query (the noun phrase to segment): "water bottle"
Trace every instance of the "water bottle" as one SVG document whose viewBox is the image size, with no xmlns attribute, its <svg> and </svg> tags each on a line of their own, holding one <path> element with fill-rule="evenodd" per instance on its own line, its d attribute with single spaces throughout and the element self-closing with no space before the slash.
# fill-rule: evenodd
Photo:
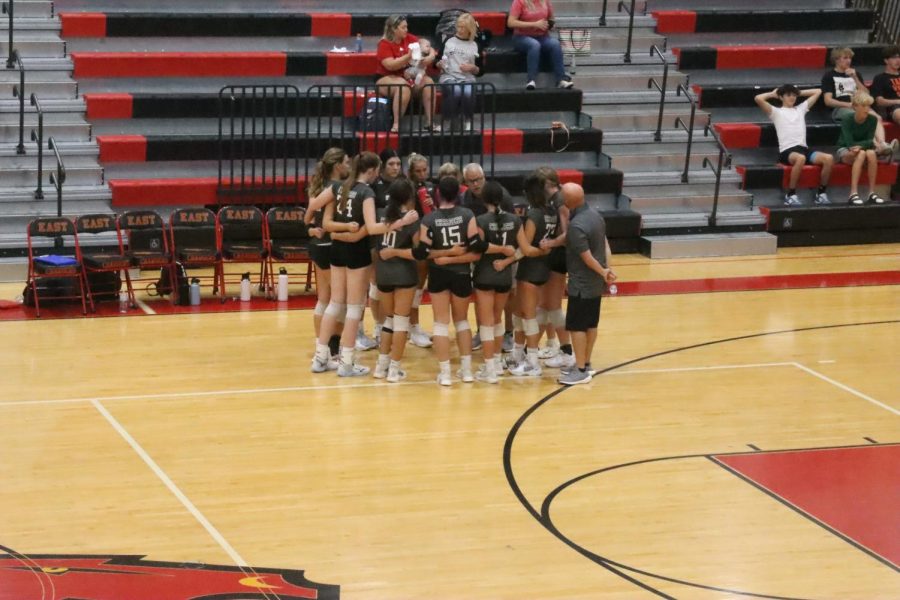
<svg viewBox="0 0 900 600">
<path fill-rule="evenodd" d="M 196 278 L 192 278 L 190 284 L 190 305 L 195 306 L 200 306 L 200 281 Z"/>
<path fill-rule="evenodd" d="M 617 295 L 618 289 L 617 290 L 617 285 L 614 283 L 609 285 L 609 295 L 613 296 Z"/>
<path fill-rule="evenodd" d="M 363 51 L 363 38 L 361 33 L 357 33 L 359 34 L 356 34 L 355 47 L 355 52 L 358 53 L 362 53 Z"/>
<path fill-rule="evenodd" d="M 119 312 L 124 314 L 128 312 L 129 306 L 129 297 L 127 291 L 120 291 L 119 296 Z"/>
<path fill-rule="evenodd" d="M 251 301 L 251 290 L 250 273 L 246 271 L 242 276 L 240 284 L 240 297 L 241 301 L 246 302 Z"/>
<path fill-rule="evenodd" d="M 280 302 L 286 302 L 288 299 L 288 274 L 285 268 L 281 267 L 279 271 L 277 289 L 277 300 Z"/>
</svg>

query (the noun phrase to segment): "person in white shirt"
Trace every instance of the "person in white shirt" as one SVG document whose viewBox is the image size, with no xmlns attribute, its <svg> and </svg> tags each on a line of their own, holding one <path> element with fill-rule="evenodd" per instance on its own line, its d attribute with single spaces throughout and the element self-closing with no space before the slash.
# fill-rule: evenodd
<svg viewBox="0 0 900 600">
<path fill-rule="evenodd" d="M 447 39 L 444 45 L 441 60 L 436 64 L 442 71 L 440 78 L 444 93 L 443 116 L 452 122 L 457 116 L 461 117 L 463 131 L 471 131 L 475 100 L 474 95 L 474 84 L 476 76 L 480 73 L 480 67 L 475 63 L 479 56 L 478 44 L 474 41 L 477 33 L 477 25 L 473 16 L 466 11 L 458 17 L 456 25 L 456 35 Z"/>
<path fill-rule="evenodd" d="M 779 163 L 791 166 L 788 188 L 785 192 L 784 203 L 789 206 L 801 205 L 796 193 L 796 187 L 801 175 L 803 166 L 808 163 L 821 166 L 820 184 L 814 198 L 815 203 L 820 205 L 831 203 L 826 192 L 834 160 L 831 154 L 809 150 L 806 141 L 806 115 L 821 95 L 821 89 L 810 89 L 802 91 L 789 83 L 769 92 L 757 95 L 754 100 L 772 121 L 775 127 L 779 146 Z M 782 103 L 782 107 L 775 107 L 768 100 L 779 98 Z M 798 103 L 799 97 L 804 99 Z"/>
</svg>

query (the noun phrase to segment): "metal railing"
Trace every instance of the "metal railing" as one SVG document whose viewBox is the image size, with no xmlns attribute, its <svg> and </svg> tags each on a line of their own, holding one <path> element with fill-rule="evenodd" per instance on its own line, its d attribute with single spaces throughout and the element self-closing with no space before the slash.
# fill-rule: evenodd
<svg viewBox="0 0 900 600">
<path fill-rule="evenodd" d="M 635 5 L 635 0 L 631 0 L 630 7 L 626 7 L 625 0 L 621 0 L 618 4 L 618 10 L 620 13 L 623 9 L 629 14 L 629 21 L 627 37 L 626 51 L 624 57 L 624 62 L 631 64 L 631 52 L 633 33 Z"/>
<path fill-rule="evenodd" d="M 607 6 L 608 0 L 603 0 L 602 11 L 599 20 L 599 26 L 604 27 L 607 25 L 606 19 L 607 11 Z"/>
<path fill-rule="evenodd" d="M 693 97 L 688 88 L 682 83 L 677 88 L 676 93 L 679 97 L 683 93 L 690 102 L 691 109 L 690 114 L 689 123 L 686 124 L 681 117 L 676 117 L 675 124 L 676 128 L 680 126 L 687 131 L 688 139 L 686 148 L 684 169 L 681 178 L 682 183 L 688 183 L 689 175 L 689 169 L 691 154 L 696 111 L 696 101 Z"/>
<path fill-rule="evenodd" d="M 721 177 L 724 168 L 730 168 L 732 158 L 725 147 L 716 131 L 711 123 L 707 123 L 704 129 L 704 137 L 711 135 L 716 142 L 719 150 L 717 165 L 714 166 L 708 157 L 704 157 L 703 164 L 704 168 L 709 167 L 716 176 L 713 203 L 713 207 L 709 219 L 709 226 L 716 226 Z"/>
<path fill-rule="evenodd" d="M 870 43 L 895 44 L 900 37 L 900 0 L 851 0 L 850 4 L 853 8 L 873 10 L 875 17 L 873 30 L 870 34 Z"/>
<path fill-rule="evenodd" d="M 2 3 L 2 12 L 8 15 L 8 49 L 9 55 L 6 64 L 6 69 L 12 69 L 15 65 L 13 57 L 14 47 L 14 0 L 9 0 Z"/>
<path fill-rule="evenodd" d="M 37 161 L 37 187 L 34 193 L 34 198 L 40 200 L 44 198 L 42 187 L 43 177 L 43 127 L 44 113 L 36 95 L 33 92 L 30 97 L 30 104 L 35 107 L 37 113 L 38 123 L 37 132 L 32 128 L 31 135 L 31 140 L 37 143 L 38 152 Z"/>
<path fill-rule="evenodd" d="M 56 173 L 51 173 L 49 178 L 50 182 L 55 188 L 57 192 L 57 216 L 62 217 L 63 189 L 63 185 L 66 180 L 66 171 L 54 137 L 50 136 L 48 140 L 48 148 L 54 152 L 57 165 Z"/>
<path fill-rule="evenodd" d="M 24 142 L 24 129 L 25 81 L 25 69 L 17 50 L 13 50 L 10 56 L 14 63 L 18 65 L 20 80 L 18 86 L 13 86 L 13 96 L 19 98 L 19 140 L 16 149 L 17 154 L 22 155 L 26 153 Z"/>
<path fill-rule="evenodd" d="M 665 57 L 664 53 L 660 50 L 658 46 L 652 45 L 650 52 L 651 58 L 655 54 L 660 57 L 663 62 L 664 68 L 662 86 L 654 77 L 648 80 L 647 88 L 655 87 L 661 94 L 658 117 L 657 128 L 654 134 L 654 141 L 659 142 L 662 140 L 661 132 L 662 128 L 663 115 L 665 106 L 669 64 Z"/>
<path fill-rule="evenodd" d="M 218 140 L 219 161 L 218 170 L 218 195 L 230 197 L 227 202 L 264 196 L 289 196 L 291 202 L 295 201 L 300 184 L 299 175 L 300 137 L 299 116 L 301 112 L 299 88 L 292 85 L 229 85 L 221 88 L 218 98 L 219 123 Z"/>
</svg>

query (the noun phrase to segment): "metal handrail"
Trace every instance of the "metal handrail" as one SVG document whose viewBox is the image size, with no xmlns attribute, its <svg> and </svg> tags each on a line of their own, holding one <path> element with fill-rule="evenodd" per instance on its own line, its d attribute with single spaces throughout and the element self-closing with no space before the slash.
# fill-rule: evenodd
<svg viewBox="0 0 900 600">
<path fill-rule="evenodd" d="M 869 35 L 869 43 L 894 44 L 900 35 L 900 0 L 854 0 L 848 4 L 856 9 L 872 9 L 874 14 L 874 26 Z"/>
<path fill-rule="evenodd" d="M 19 98 L 19 141 L 16 149 L 17 155 L 24 155 L 26 152 L 24 142 L 24 108 L 25 86 L 25 69 L 17 50 L 13 50 L 11 54 L 14 63 L 18 65 L 20 76 L 20 81 L 19 85 L 13 87 L 13 96 Z"/>
<path fill-rule="evenodd" d="M 608 0 L 603 0 L 602 12 L 599 21 L 599 26 L 604 27 L 607 25 L 606 19 L 607 11 L 607 6 Z"/>
<path fill-rule="evenodd" d="M 630 4 L 630 8 L 626 8 L 624 0 L 620 0 L 618 4 L 618 11 L 620 12 L 624 9 L 629 15 L 629 21 L 626 51 L 624 57 L 624 62 L 630 64 L 631 62 L 631 52 L 634 21 L 635 0 L 631 0 Z"/>
<path fill-rule="evenodd" d="M 33 128 L 31 134 L 31 140 L 37 142 L 38 154 L 37 183 L 37 187 L 34 194 L 35 199 L 40 200 L 45 197 L 42 190 L 43 150 L 43 124 L 44 116 L 42 108 L 38 99 L 33 92 L 30 97 L 30 104 L 36 108 L 38 119 L 38 125 L 37 134 Z"/>
<path fill-rule="evenodd" d="M 14 47 L 14 0 L 8 0 L 7 2 L 3 2 L 2 7 L 2 12 L 9 15 L 8 32 L 9 37 L 8 44 L 9 55 L 6 64 L 6 69 L 12 69 L 15 65 L 13 57 Z"/>
<path fill-rule="evenodd" d="M 712 163 L 707 156 L 704 158 L 703 167 L 710 167 L 716 177 L 714 193 L 713 206 L 709 219 L 709 226 L 715 226 L 716 224 L 722 170 L 731 166 L 731 157 L 711 123 L 708 123 L 704 129 L 704 136 L 706 137 L 711 133 L 718 146 L 719 151 L 717 167 L 713 167 Z"/>
<path fill-rule="evenodd" d="M 691 94 L 688 88 L 682 83 L 677 87 L 676 94 L 680 96 L 683 92 L 690 102 L 691 108 L 689 123 L 685 124 L 681 117 L 677 117 L 675 121 L 675 127 L 681 126 L 686 129 L 688 135 L 688 139 L 685 157 L 685 164 L 681 179 L 682 183 L 688 183 L 690 158 L 692 150 L 692 143 L 695 120 L 696 108 L 696 101 Z"/>
<path fill-rule="evenodd" d="M 66 180 L 66 170 L 59 152 L 57 144 L 53 136 L 50 136 L 48 140 L 48 149 L 53 150 L 57 164 L 57 170 L 55 174 L 51 173 L 49 178 L 50 182 L 57 189 L 57 216 L 62 217 L 62 204 L 63 198 L 62 191 L 63 185 Z"/>
<path fill-rule="evenodd" d="M 664 54 L 657 45 L 652 45 L 649 56 L 653 57 L 655 53 L 662 61 L 664 66 L 662 86 L 657 82 L 655 78 L 649 78 L 647 88 L 655 87 L 661 94 L 657 126 L 654 136 L 654 141 L 659 142 L 662 140 L 661 131 L 666 98 L 667 83 L 668 77 L 669 64 Z"/>
</svg>

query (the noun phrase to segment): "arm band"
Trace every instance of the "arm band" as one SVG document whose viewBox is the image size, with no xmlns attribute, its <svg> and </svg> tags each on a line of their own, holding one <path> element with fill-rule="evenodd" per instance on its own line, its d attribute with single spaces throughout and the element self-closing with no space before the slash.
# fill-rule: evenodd
<svg viewBox="0 0 900 600">
<path fill-rule="evenodd" d="M 478 253 L 484 253 L 488 248 L 489 243 L 476 234 L 469 238 L 467 241 L 468 248 L 473 252 Z"/>
<path fill-rule="evenodd" d="M 425 244 L 420 242 L 417 246 L 414 247 L 412 252 L 413 256 L 416 260 L 425 260 L 428 258 L 431 248 Z"/>
</svg>

